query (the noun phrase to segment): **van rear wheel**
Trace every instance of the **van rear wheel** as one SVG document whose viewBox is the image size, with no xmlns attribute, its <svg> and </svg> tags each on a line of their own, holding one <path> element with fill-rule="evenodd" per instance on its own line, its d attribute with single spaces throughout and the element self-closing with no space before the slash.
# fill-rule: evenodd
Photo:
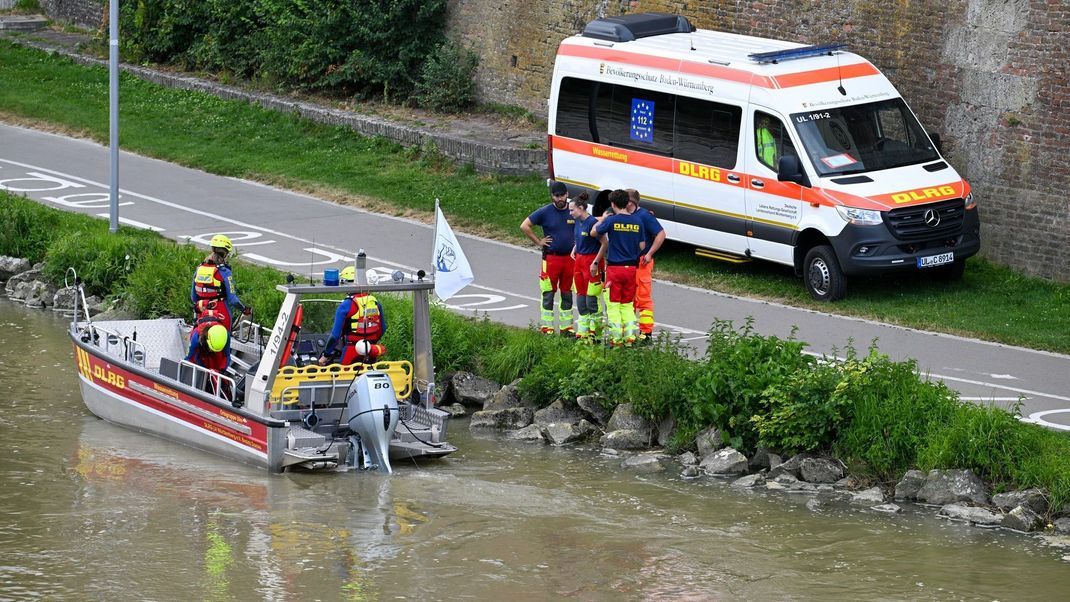
<svg viewBox="0 0 1070 602">
<path fill-rule="evenodd" d="M 809 250 L 805 257 L 803 274 L 804 284 L 812 298 L 819 301 L 830 302 L 842 299 L 846 293 L 846 279 L 839 265 L 832 247 L 828 245 L 820 245 Z"/>
</svg>

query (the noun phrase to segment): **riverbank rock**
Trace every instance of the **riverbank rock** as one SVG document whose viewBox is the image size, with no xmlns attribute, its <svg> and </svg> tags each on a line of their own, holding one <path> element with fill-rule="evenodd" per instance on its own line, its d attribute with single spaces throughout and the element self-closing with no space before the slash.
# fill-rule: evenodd
<svg viewBox="0 0 1070 602">
<path fill-rule="evenodd" d="M 917 499 L 918 492 L 925 483 L 926 478 L 926 474 L 919 470 L 908 470 L 902 479 L 896 486 L 894 492 L 894 499 L 898 500 L 913 501 Z"/>
<path fill-rule="evenodd" d="M 984 508 L 964 505 L 960 503 L 946 504 L 941 508 L 938 514 L 951 519 L 967 521 L 974 524 L 985 526 L 996 526 L 1001 524 L 1004 518 L 1002 514 L 994 513 Z"/>
<path fill-rule="evenodd" d="M 563 445 L 587 439 L 598 430 L 585 419 L 580 419 L 576 424 L 565 422 L 555 422 L 544 425 L 535 424 L 534 426 L 539 426 L 542 435 L 546 441 L 553 445 Z"/>
<path fill-rule="evenodd" d="M 766 489 L 771 490 L 782 490 L 795 493 L 807 493 L 816 492 L 817 488 L 813 484 L 801 481 L 794 476 L 788 473 L 783 473 L 770 480 L 767 479 L 766 485 Z"/>
<path fill-rule="evenodd" d="M 688 465 L 684 466 L 681 472 L 681 477 L 687 479 L 693 479 L 697 478 L 701 476 L 701 472 L 697 465 Z"/>
<path fill-rule="evenodd" d="M 440 409 L 449 413 L 453 417 L 458 418 L 467 415 L 467 410 L 462 404 L 458 403 L 454 403 L 448 405 L 440 406 Z"/>
<path fill-rule="evenodd" d="M 18 299 L 25 303 L 28 307 L 39 308 L 46 308 L 51 306 L 57 289 L 49 283 L 41 280 L 35 280 L 28 283 L 20 283 L 11 298 Z"/>
<path fill-rule="evenodd" d="M 695 441 L 699 457 L 704 458 L 711 453 L 720 449 L 724 446 L 723 437 L 719 429 L 711 426 L 701 432 L 696 436 Z"/>
<path fill-rule="evenodd" d="M 876 505 L 883 504 L 884 500 L 884 492 L 878 487 L 873 487 L 863 491 L 853 494 L 850 501 L 855 504 L 859 504 Z"/>
<path fill-rule="evenodd" d="M 764 486 L 766 482 L 765 476 L 761 474 L 752 474 L 739 478 L 731 483 L 730 487 L 740 489 L 746 489 Z"/>
<path fill-rule="evenodd" d="M 1056 520 L 1055 520 L 1052 526 L 1055 533 L 1061 535 L 1070 535 L 1070 518 L 1061 518 Z"/>
<path fill-rule="evenodd" d="M 486 404 L 495 394 L 501 390 L 502 386 L 495 382 L 468 372 L 455 372 L 447 381 L 449 392 L 455 402 L 470 407 L 485 409 Z"/>
<path fill-rule="evenodd" d="M 626 458 L 621 464 L 622 468 L 631 470 L 645 474 L 662 472 L 666 469 L 665 462 L 669 457 L 660 453 L 641 453 Z"/>
<path fill-rule="evenodd" d="M 0 281 L 6 281 L 13 276 L 20 273 L 25 272 L 30 270 L 32 266 L 27 259 L 5 256 L 0 256 Z"/>
<path fill-rule="evenodd" d="M 1025 489 L 1027 490 L 1014 491 L 998 494 L 992 496 L 992 504 L 1001 510 L 1005 512 L 1009 511 L 1018 506 L 1023 506 L 1028 508 L 1037 514 L 1042 515 L 1048 512 L 1048 503 L 1046 494 L 1043 490 L 1036 488 Z"/>
<path fill-rule="evenodd" d="M 1020 504 L 1004 515 L 1001 526 L 1018 531 L 1025 532 L 1029 532 L 1036 531 L 1044 527 L 1044 522 L 1041 516 L 1040 516 L 1030 508 Z"/>
<path fill-rule="evenodd" d="M 573 400 L 566 400 L 562 399 L 552 402 L 550 405 L 535 412 L 534 417 L 535 424 L 546 426 L 554 423 L 567 424 L 575 424 L 585 419 L 586 415 Z"/>
<path fill-rule="evenodd" d="M 544 442 L 545 440 L 543 436 L 541 427 L 535 424 L 531 424 L 521 429 L 508 433 L 508 438 L 522 441 L 537 442 Z"/>
<path fill-rule="evenodd" d="M 29 269 L 12 275 L 6 280 L 5 289 L 9 297 L 13 297 L 14 293 L 20 284 L 33 282 L 41 276 L 43 269 L 43 264 L 37 264 Z"/>
<path fill-rule="evenodd" d="M 807 482 L 814 483 L 834 483 L 843 477 L 843 469 L 841 464 L 837 461 L 827 458 L 805 458 L 800 463 L 799 470 L 801 479 Z"/>
<path fill-rule="evenodd" d="M 893 514 L 902 512 L 901 507 L 893 503 L 884 504 L 878 505 L 871 507 L 871 510 L 884 513 Z"/>
<path fill-rule="evenodd" d="M 708 475 L 715 476 L 726 476 L 746 474 L 748 470 L 748 463 L 747 459 L 743 454 L 732 448 L 728 447 L 713 452 L 703 458 L 700 464 L 700 468 Z"/>
<path fill-rule="evenodd" d="M 681 465 L 686 466 L 697 466 L 699 462 L 698 457 L 692 452 L 688 451 L 683 453 L 679 457 L 679 461 Z"/>
<path fill-rule="evenodd" d="M 483 410 L 473 413 L 469 429 L 476 430 L 483 429 L 506 430 L 517 430 L 532 424 L 535 411 L 527 407 L 506 407 L 498 409 Z"/>
<path fill-rule="evenodd" d="M 970 502 L 977 505 L 987 505 L 989 501 L 984 484 L 971 470 L 931 470 L 926 476 L 925 482 L 918 491 L 916 498 L 918 502 L 940 505 L 952 504 L 958 502 Z"/>
<path fill-rule="evenodd" d="M 587 418 L 594 424 L 598 426 L 606 426 L 611 416 L 610 412 L 605 406 L 603 397 L 592 395 L 584 395 L 576 398 L 576 404 L 581 410 L 587 414 Z"/>
<path fill-rule="evenodd" d="M 668 446 L 676 427 L 675 419 L 670 416 L 660 421 L 657 425 L 657 444 L 662 447 Z"/>
<path fill-rule="evenodd" d="M 800 468 L 803 460 L 814 457 L 808 454 L 797 454 L 788 460 L 770 468 L 767 478 L 773 479 L 782 474 L 789 474 L 793 476 L 797 479 L 801 477 Z"/>
<path fill-rule="evenodd" d="M 773 453 L 767 448 L 763 446 L 759 446 L 755 453 L 749 460 L 749 468 L 751 472 L 757 472 L 764 469 L 768 470 L 777 465 L 782 464 L 782 458 L 777 454 Z"/>
<path fill-rule="evenodd" d="M 651 421 L 635 412 L 632 404 L 628 403 L 624 403 L 617 406 L 614 410 L 607 424 L 607 430 L 612 431 L 617 430 L 628 429 L 651 433 L 655 427 Z"/>
<path fill-rule="evenodd" d="M 489 398 L 483 405 L 483 410 L 496 410 L 525 407 L 520 398 L 517 386 L 513 383 L 502 387 Z"/>
<path fill-rule="evenodd" d="M 860 489 L 862 486 L 862 482 L 856 477 L 852 475 L 848 475 L 834 483 L 833 485 L 835 489 L 845 489 L 849 491 L 854 491 Z"/>
<path fill-rule="evenodd" d="M 601 442 L 603 447 L 614 450 L 640 450 L 650 448 L 650 433 L 631 429 L 618 429 L 609 432 L 602 438 Z"/>
</svg>

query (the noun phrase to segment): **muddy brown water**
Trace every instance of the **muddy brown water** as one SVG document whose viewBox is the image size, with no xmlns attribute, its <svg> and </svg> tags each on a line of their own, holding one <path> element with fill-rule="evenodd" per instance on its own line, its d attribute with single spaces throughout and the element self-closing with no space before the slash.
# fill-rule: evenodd
<svg viewBox="0 0 1070 602">
<path fill-rule="evenodd" d="M 0 467 L 0 600 L 433 600 L 568 599 L 591 600 L 1053 600 L 1070 598 L 1070 567 L 1062 550 L 1037 537 L 970 527 L 937 519 L 930 510 L 907 506 L 904 514 L 888 516 L 827 501 L 808 509 L 809 496 L 734 492 L 719 480 L 682 481 L 675 472 L 644 476 L 619 469 L 620 460 L 587 448 L 559 449 L 471 435 L 464 420 L 451 423 L 452 440 L 461 450 L 443 461 L 398 465 L 393 476 L 348 473 L 271 475 L 104 422 L 89 414 L 81 400 L 63 318 L 0 301 L 0 435 L 6 460 Z"/>
</svg>

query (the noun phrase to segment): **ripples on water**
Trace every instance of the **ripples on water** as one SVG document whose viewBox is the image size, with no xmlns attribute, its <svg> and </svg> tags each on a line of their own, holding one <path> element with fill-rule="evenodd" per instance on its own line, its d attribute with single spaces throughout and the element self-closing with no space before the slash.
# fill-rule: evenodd
<svg viewBox="0 0 1070 602">
<path fill-rule="evenodd" d="M 466 421 L 453 422 L 451 440 L 462 450 L 444 461 L 398 465 L 395 475 L 289 473 L 274 476 L 102 422 L 83 409 L 63 320 L 0 301 L 0 432 L 7 451 L 0 475 L 0 599 L 140 600 L 484 599 L 677 600 L 748 599 L 752 600 L 1063 599 L 1070 597 L 1070 569 L 1054 550 L 1027 536 L 965 527 L 936 519 L 927 510 L 888 517 L 829 503 L 807 508 L 808 497 L 732 492 L 719 480 L 682 481 L 674 473 L 644 476 L 620 470 L 618 458 L 600 455 L 596 449 L 559 449 L 468 435 Z"/>
</svg>

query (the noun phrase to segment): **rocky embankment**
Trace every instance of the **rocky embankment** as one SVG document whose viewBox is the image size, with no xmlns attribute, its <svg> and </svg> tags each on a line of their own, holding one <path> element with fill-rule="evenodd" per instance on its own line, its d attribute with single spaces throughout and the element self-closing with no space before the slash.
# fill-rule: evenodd
<svg viewBox="0 0 1070 602">
<path fill-rule="evenodd" d="M 677 470 L 683 479 L 721 478 L 740 491 L 757 489 L 810 496 L 806 506 L 814 509 L 829 503 L 843 503 L 876 512 L 894 514 L 902 511 L 902 504 L 912 504 L 935 509 L 940 517 L 988 528 L 998 527 L 1026 533 L 1045 531 L 1057 535 L 1070 535 L 1070 506 L 1050 508 L 1046 491 L 1036 489 L 990 494 L 992 488 L 969 470 L 907 471 L 895 486 L 871 483 L 846 473 L 843 461 L 814 454 L 798 454 L 785 459 L 773 450 L 760 448 L 750 456 L 726 445 L 721 433 L 714 427 L 699 433 L 689 451 L 674 455 L 663 451 L 676 428 L 671 419 L 657 424 L 635 413 L 630 404 L 613 405 L 596 396 L 582 396 L 572 400 L 558 400 L 541 410 L 526 403 L 518 393 L 518 381 L 505 386 L 462 371 L 447 378 L 445 398 L 449 412 L 461 417 L 473 410 L 469 427 L 474 431 L 498 432 L 509 438 L 552 445 L 597 444 L 603 453 L 620 457 L 622 469 L 649 473 Z"/>
<path fill-rule="evenodd" d="M 9 299 L 36 308 L 65 312 L 71 312 L 74 308 L 77 290 L 74 286 L 56 287 L 44 275 L 45 263 L 31 264 L 28 259 L 0 256 L 0 282 L 4 282 L 4 290 Z M 105 310 L 105 303 L 97 296 L 90 296 L 84 300 L 91 316 L 96 316 Z"/>
</svg>

